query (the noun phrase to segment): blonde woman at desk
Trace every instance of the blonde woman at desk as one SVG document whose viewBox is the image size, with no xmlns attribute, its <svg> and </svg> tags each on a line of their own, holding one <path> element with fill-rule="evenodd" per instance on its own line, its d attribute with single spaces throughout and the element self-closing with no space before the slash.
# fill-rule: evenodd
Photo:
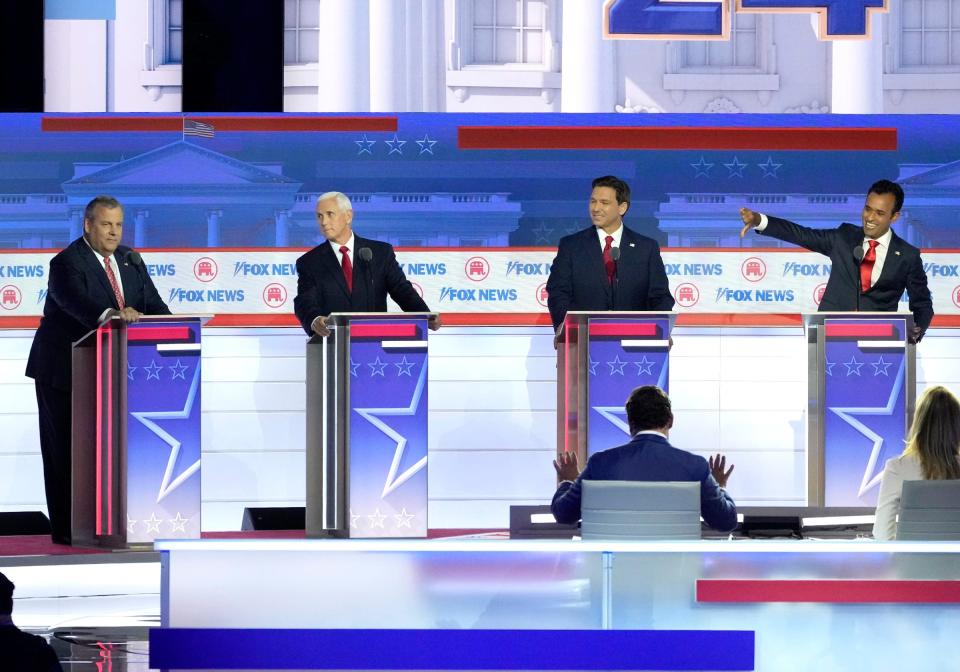
<svg viewBox="0 0 960 672">
<path fill-rule="evenodd" d="M 960 479 L 960 401 L 943 385 L 925 389 L 917 405 L 906 448 L 902 455 L 887 461 L 883 474 L 878 499 L 873 535 L 878 540 L 893 540 L 896 536 L 896 516 L 899 511 L 902 485 L 905 480 L 937 480 Z"/>
</svg>

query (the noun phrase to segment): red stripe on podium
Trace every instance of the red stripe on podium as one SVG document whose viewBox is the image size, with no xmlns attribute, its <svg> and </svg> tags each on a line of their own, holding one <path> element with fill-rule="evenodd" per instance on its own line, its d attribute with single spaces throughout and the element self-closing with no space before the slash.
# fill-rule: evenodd
<svg viewBox="0 0 960 672">
<path fill-rule="evenodd" d="M 703 603 L 764 603 L 783 602 L 806 603 L 910 603 L 914 604 L 935 603 L 960 603 L 960 581 L 937 580 L 773 580 L 701 579 L 696 581 L 696 601 Z"/>
<path fill-rule="evenodd" d="M 719 127 L 615 127 L 583 126 L 577 127 L 555 126 L 460 126 L 458 130 L 458 149 L 530 149 L 694 150 L 772 150 L 837 151 L 896 150 L 898 145 L 897 128 L 873 128 Z"/>
<path fill-rule="evenodd" d="M 137 326 L 129 328 L 127 337 L 128 341 L 181 341 L 190 339 L 190 331 L 189 327 L 175 326 Z"/>
<path fill-rule="evenodd" d="M 597 324 L 591 323 L 589 326 L 589 335 L 592 337 L 654 337 L 658 335 L 658 328 L 656 324 L 646 323 L 607 323 Z"/>
<path fill-rule="evenodd" d="M 351 324 L 350 331 L 351 338 L 415 338 L 417 335 L 416 325 L 412 324 L 393 324 L 389 325 L 371 324 Z"/>
<path fill-rule="evenodd" d="M 827 324 L 825 335 L 829 338 L 892 338 L 894 335 L 894 325 L 887 323 L 879 323 L 875 324 L 863 323 L 858 324 Z"/>
</svg>

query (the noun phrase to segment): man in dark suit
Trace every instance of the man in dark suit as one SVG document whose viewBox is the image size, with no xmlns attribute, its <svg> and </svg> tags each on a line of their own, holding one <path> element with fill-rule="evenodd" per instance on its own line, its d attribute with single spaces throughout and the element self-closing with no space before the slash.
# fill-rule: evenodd
<svg viewBox="0 0 960 672">
<path fill-rule="evenodd" d="M 658 243 L 625 227 L 622 220 L 630 205 L 630 187 L 624 182 L 612 175 L 593 179 L 589 211 L 594 226 L 562 238 L 547 281 L 548 305 L 555 331 L 561 325 L 568 311 L 670 311 L 674 305 Z"/>
<path fill-rule="evenodd" d="M 319 196 L 316 207 L 316 217 L 322 233 L 327 240 L 297 259 L 298 288 L 294 303 L 295 314 L 306 332 L 311 335 L 327 336 L 330 332 L 327 323 L 330 314 L 340 312 L 385 312 L 387 308 L 386 299 L 388 294 L 405 312 L 430 312 L 428 307 L 405 276 L 396 259 L 394 251 L 390 244 L 355 236 L 352 230 L 353 212 L 349 197 L 339 192 L 329 192 Z M 440 327 L 439 316 L 431 317 L 428 325 L 434 330 Z"/>
<path fill-rule="evenodd" d="M 44 306 L 44 314 L 35 335 L 27 363 L 26 376 L 34 378 L 38 405 L 40 437 L 48 511 L 54 542 L 67 544 L 71 543 L 71 345 L 106 319 L 117 316 L 127 323 L 137 322 L 142 314 L 171 314 L 160 297 L 138 254 L 120 243 L 123 223 L 123 208 L 117 200 L 108 196 L 98 196 L 87 205 L 84 215 L 84 234 L 51 259 L 48 280 L 48 291 Z"/>
<path fill-rule="evenodd" d="M 565 452 L 553 463 L 561 481 L 551 503 L 553 515 L 559 523 L 575 523 L 581 516 L 582 480 L 623 481 L 695 481 L 701 484 L 701 516 L 710 527 L 723 532 L 733 530 L 737 524 L 736 504 L 724 489 L 734 467 L 726 468 L 726 458 L 720 454 L 705 461 L 703 457 L 672 447 L 667 438 L 673 423 L 671 404 L 666 394 L 656 386 L 644 386 L 634 389 L 625 405 L 631 438 L 627 444 L 596 453 L 590 457 L 583 472 L 579 472 L 575 452 Z"/>
<path fill-rule="evenodd" d="M 831 273 L 819 306 L 819 311 L 896 311 L 904 290 L 908 292 L 910 310 L 914 316 L 914 325 L 910 338 L 911 342 L 919 342 L 933 318 L 932 302 L 919 249 L 908 244 L 891 230 L 891 226 L 898 218 L 905 198 L 901 186 L 888 180 L 881 180 L 870 186 L 862 212 L 862 227 L 844 223 L 834 229 L 813 229 L 785 220 L 755 212 L 744 207 L 740 210 L 743 226 L 741 238 L 753 227 L 757 233 L 789 242 L 830 257 L 832 264 Z"/>
</svg>

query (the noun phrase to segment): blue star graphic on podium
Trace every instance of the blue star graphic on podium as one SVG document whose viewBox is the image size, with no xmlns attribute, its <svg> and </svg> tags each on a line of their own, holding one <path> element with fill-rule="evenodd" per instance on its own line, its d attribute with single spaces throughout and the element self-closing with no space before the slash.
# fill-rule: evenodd
<svg viewBox="0 0 960 672">
<path fill-rule="evenodd" d="M 385 143 L 390 149 L 387 156 L 395 154 L 402 155 L 403 151 L 401 150 L 407 141 L 399 139 L 398 135 L 395 133 L 392 140 L 386 140 Z"/>
<path fill-rule="evenodd" d="M 882 355 L 881 355 L 878 361 L 870 365 L 874 367 L 874 377 L 881 375 L 888 376 L 888 371 L 889 367 L 894 363 L 890 362 L 885 362 Z"/>
<path fill-rule="evenodd" d="M 183 365 L 179 359 L 178 359 L 174 365 L 169 367 L 172 372 L 172 379 L 180 379 L 185 380 L 185 373 L 190 367 Z"/>
<path fill-rule="evenodd" d="M 149 366 L 143 367 L 147 373 L 147 380 L 153 379 L 160 380 L 159 374 L 163 367 L 157 365 L 155 361 L 151 359 L 151 363 Z"/>
<path fill-rule="evenodd" d="M 618 355 L 616 355 L 613 361 L 609 361 L 605 363 L 610 367 L 610 375 L 624 375 L 623 368 L 630 362 L 622 361 L 620 360 Z"/>
<path fill-rule="evenodd" d="M 588 358 L 588 366 L 590 375 L 597 375 L 597 367 L 600 362 Z"/>
<path fill-rule="evenodd" d="M 437 141 L 430 139 L 428 134 L 425 134 L 423 140 L 415 140 L 416 144 L 420 147 L 419 155 L 428 154 L 432 156 L 433 154 L 433 148 L 437 143 Z"/>
<path fill-rule="evenodd" d="M 353 377 L 358 377 L 357 371 L 360 365 L 360 363 L 355 362 L 351 357 L 349 367 L 350 365 L 350 375 Z"/>
<path fill-rule="evenodd" d="M 133 366 L 129 364 L 128 365 L 128 379 L 130 380 L 134 380 L 134 371 L 140 367 Z"/>
<path fill-rule="evenodd" d="M 647 359 L 645 354 L 640 361 L 632 362 L 638 368 L 637 375 L 652 375 L 652 368 L 656 362 Z"/>
<path fill-rule="evenodd" d="M 169 421 L 186 420 L 190 419 L 195 410 L 195 401 L 198 395 L 200 379 L 200 371 L 198 366 L 194 372 L 189 389 L 182 409 L 171 411 L 148 411 L 130 412 L 131 416 L 143 425 L 169 447 L 169 453 L 165 470 L 158 489 L 157 498 L 157 504 L 174 491 L 191 476 L 199 471 L 200 465 L 199 458 L 176 473 L 176 469 L 181 450 L 181 442 L 160 425 Z"/>
<path fill-rule="evenodd" d="M 405 355 L 403 356 L 401 361 L 394 363 L 398 370 L 398 376 L 411 376 L 411 370 L 413 366 L 415 366 L 416 362 L 408 362 Z"/>
<path fill-rule="evenodd" d="M 384 369 L 388 366 L 388 362 L 381 362 L 379 355 L 374 362 L 367 363 L 371 370 L 371 377 L 378 376 L 385 377 Z"/>
<path fill-rule="evenodd" d="M 363 134 L 361 139 L 355 141 L 359 148 L 358 152 L 358 156 L 363 154 L 372 155 L 372 149 L 373 145 L 375 145 L 377 141 L 368 139 L 366 134 Z"/>
<path fill-rule="evenodd" d="M 855 375 L 860 376 L 860 369 L 864 364 L 864 362 L 858 362 L 855 357 L 856 356 L 851 356 L 851 360 L 842 364 L 847 368 L 847 376 Z"/>
</svg>

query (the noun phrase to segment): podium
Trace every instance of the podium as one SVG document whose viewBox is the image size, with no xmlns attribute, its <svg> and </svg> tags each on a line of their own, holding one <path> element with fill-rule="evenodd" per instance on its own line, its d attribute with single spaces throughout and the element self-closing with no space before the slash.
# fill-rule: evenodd
<svg viewBox="0 0 960 672">
<path fill-rule="evenodd" d="M 428 350 L 427 345 L 428 313 L 334 313 L 327 320 L 332 333 L 326 337 L 313 336 L 307 343 L 306 402 L 307 414 L 306 483 L 306 533 L 308 537 L 357 538 L 425 538 L 427 533 L 427 478 Z"/>
<path fill-rule="evenodd" d="M 72 536 L 75 544 L 120 548 L 153 542 L 156 538 L 199 538 L 201 529 L 200 457 L 201 453 L 201 329 L 207 318 L 199 316 L 143 316 L 138 323 L 127 325 L 118 316 L 107 321 L 72 345 Z"/>
<path fill-rule="evenodd" d="M 667 392 L 669 383 L 669 340 L 676 314 L 667 312 L 591 312 L 569 311 L 562 325 L 557 350 L 558 363 L 557 388 L 557 452 L 575 451 L 582 467 L 591 453 L 625 443 L 630 438 L 624 405 L 631 391 L 640 385 L 656 385 Z"/>
<path fill-rule="evenodd" d="M 908 341 L 914 323 L 911 313 L 840 312 L 804 314 L 808 348 L 808 404 L 807 423 L 808 473 L 808 506 L 831 507 L 875 507 L 881 477 L 886 460 L 901 454 L 915 406 L 915 346 Z"/>
</svg>

